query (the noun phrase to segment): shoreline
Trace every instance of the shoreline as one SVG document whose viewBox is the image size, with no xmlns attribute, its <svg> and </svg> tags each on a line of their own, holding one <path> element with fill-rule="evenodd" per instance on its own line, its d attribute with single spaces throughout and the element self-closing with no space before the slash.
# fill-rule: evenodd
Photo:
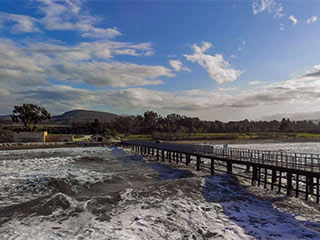
<svg viewBox="0 0 320 240">
<path fill-rule="evenodd" d="M 186 140 L 170 141 L 166 141 L 164 142 L 174 143 L 193 144 L 205 143 L 206 144 L 241 144 L 270 143 L 307 143 L 316 142 L 320 143 L 320 139 L 251 139 L 249 140 L 233 139 L 231 140 Z"/>
<path fill-rule="evenodd" d="M 230 140 L 181 140 L 173 141 L 165 140 L 164 142 L 172 143 L 185 144 L 248 144 L 275 143 L 309 143 L 316 142 L 320 143 L 320 140 L 316 139 L 253 139 L 249 140 L 234 139 Z M 60 148 L 88 147 L 110 146 L 113 144 L 107 143 L 93 143 L 87 142 L 89 143 L 74 143 L 46 144 L 42 144 L 26 143 L 22 144 L 17 143 L 17 145 L 5 146 L 0 146 L 0 151 L 15 150 L 41 149 Z M 154 140 L 149 140 L 152 141 Z M 7 143 L 10 144 L 12 143 Z"/>
<path fill-rule="evenodd" d="M 93 147 L 106 146 L 110 146 L 110 144 L 106 143 L 80 143 L 82 144 L 76 143 L 65 143 L 63 144 L 51 144 L 47 145 L 41 144 L 23 145 L 4 146 L 0 146 L 0 154 L 1 152 L 1 151 L 16 150 L 42 149 L 61 148 L 66 148 L 85 147 Z"/>
</svg>

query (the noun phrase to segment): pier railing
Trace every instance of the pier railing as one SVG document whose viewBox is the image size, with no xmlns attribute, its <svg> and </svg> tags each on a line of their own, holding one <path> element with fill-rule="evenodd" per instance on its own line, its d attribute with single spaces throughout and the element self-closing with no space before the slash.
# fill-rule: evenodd
<svg viewBox="0 0 320 240">
<path fill-rule="evenodd" d="M 230 148 L 226 148 L 212 147 L 210 153 L 206 148 L 206 151 L 202 152 L 205 155 L 221 158 L 225 158 L 233 160 L 237 160 L 247 162 L 258 163 L 268 165 L 276 166 L 293 169 L 320 173 L 320 159 L 319 154 L 297 153 L 282 151 L 278 151 L 258 150 L 252 149 Z"/>
<path fill-rule="evenodd" d="M 296 153 L 285 151 L 274 151 L 264 150 L 248 149 L 224 147 L 220 147 L 212 145 L 181 144 L 169 143 L 157 143 L 149 141 L 126 141 L 127 143 L 131 143 L 140 144 L 147 147 L 151 147 L 166 150 L 192 154 L 196 154 L 204 156 L 213 157 L 221 159 L 237 160 L 242 162 L 255 163 L 286 168 L 291 169 L 297 170 L 301 170 L 314 173 L 320 173 L 320 154 L 300 153 Z"/>
<path fill-rule="evenodd" d="M 124 141 L 119 144 L 130 149 L 144 155 L 156 156 L 156 160 L 164 162 L 167 159 L 169 163 L 174 162 L 178 163 L 183 163 L 187 166 L 196 166 L 196 171 L 209 170 L 210 174 L 214 175 L 216 171 L 221 173 L 225 173 L 251 180 L 252 185 L 259 184 L 263 184 L 264 188 L 270 185 L 272 191 L 277 186 L 279 194 L 285 188 L 287 195 L 291 195 L 294 191 L 297 198 L 301 193 L 305 195 L 305 200 L 312 199 L 319 203 L 320 201 L 320 162 L 318 154 L 302 153 L 296 153 L 281 151 L 272 151 L 251 149 L 231 148 L 219 147 L 211 145 L 198 145 L 186 144 L 164 143 L 158 143 L 150 141 Z"/>
</svg>

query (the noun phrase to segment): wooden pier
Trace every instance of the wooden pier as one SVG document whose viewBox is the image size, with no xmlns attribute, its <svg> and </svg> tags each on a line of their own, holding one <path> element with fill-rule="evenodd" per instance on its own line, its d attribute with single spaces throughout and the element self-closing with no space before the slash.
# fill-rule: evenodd
<svg viewBox="0 0 320 240">
<path fill-rule="evenodd" d="M 287 195 L 298 197 L 303 193 L 305 200 L 311 199 L 319 203 L 320 155 L 316 154 L 295 153 L 280 151 L 266 151 L 250 149 L 214 147 L 210 145 L 175 144 L 173 143 L 158 143 L 150 141 L 122 141 L 121 146 L 130 148 L 134 151 L 144 155 L 150 155 L 155 156 L 157 160 L 163 162 L 166 160 L 170 162 L 183 163 L 188 166 L 194 166 L 197 171 L 203 170 L 208 172 L 213 175 L 217 172 L 231 174 L 236 176 L 250 179 L 252 185 L 262 186 L 266 188 L 269 186 L 271 190 L 275 190 L 279 192 L 285 191 Z"/>
</svg>

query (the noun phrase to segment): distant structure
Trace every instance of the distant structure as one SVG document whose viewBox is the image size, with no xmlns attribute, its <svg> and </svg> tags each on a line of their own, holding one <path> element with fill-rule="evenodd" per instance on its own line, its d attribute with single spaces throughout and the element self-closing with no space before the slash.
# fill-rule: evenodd
<svg viewBox="0 0 320 240">
<path fill-rule="evenodd" d="M 109 141 L 109 138 L 99 134 L 96 134 L 92 136 L 91 137 L 92 142 L 98 143 L 102 143 L 107 141 L 108 139 Z"/>
<path fill-rule="evenodd" d="M 21 131 L 23 132 L 14 132 L 13 135 L 14 142 L 46 142 L 46 136 L 48 135 L 47 131 L 35 132 L 25 131 Z"/>
<path fill-rule="evenodd" d="M 50 134 L 46 136 L 46 142 L 73 142 L 74 140 L 74 135 L 72 134 Z"/>
</svg>

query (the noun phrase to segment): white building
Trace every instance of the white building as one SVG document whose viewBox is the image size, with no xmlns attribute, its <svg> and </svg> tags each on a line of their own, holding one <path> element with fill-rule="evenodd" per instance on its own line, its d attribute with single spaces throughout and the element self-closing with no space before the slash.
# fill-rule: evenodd
<svg viewBox="0 0 320 240">
<path fill-rule="evenodd" d="M 47 131 L 37 132 L 27 131 L 23 131 L 21 132 L 14 132 L 13 135 L 14 142 L 44 142 L 46 141 Z"/>
<path fill-rule="evenodd" d="M 94 134 L 96 135 L 91 136 L 91 141 L 97 143 L 103 143 L 107 141 L 108 140 L 110 139 L 104 136 L 99 134 Z"/>
</svg>

